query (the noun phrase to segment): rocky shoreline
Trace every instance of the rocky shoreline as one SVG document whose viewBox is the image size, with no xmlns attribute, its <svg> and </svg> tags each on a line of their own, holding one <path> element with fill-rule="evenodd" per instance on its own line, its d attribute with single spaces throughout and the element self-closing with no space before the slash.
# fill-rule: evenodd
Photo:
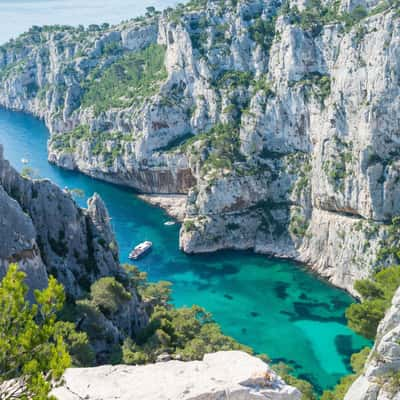
<svg viewBox="0 0 400 400">
<path fill-rule="evenodd" d="M 175 194 L 167 195 L 160 195 L 156 194 L 152 195 L 144 194 L 139 194 L 138 198 L 150 204 L 161 208 L 165 210 L 168 215 L 180 222 L 184 221 L 186 208 L 187 196 L 185 195 L 173 195 Z"/>
<path fill-rule="evenodd" d="M 180 249 L 189 253 L 212 251 L 229 248 L 246 249 L 279 257 L 288 257 L 306 264 L 334 284 L 355 294 L 353 282 L 370 274 L 393 217 L 400 213 L 400 190 L 397 184 L 400 174 L 397 118 L 400 114 L 397 98 L 400 92 L 398 84 L 399 19 L 394 7 L 379 8 L 377 0 L 354 4 L 343 1 L 337 6 L 329 1 L 319 7 L 320 16 L 310 21 L 307 2 L 290 1 L 285 9 L 278 1 L 252 1 L 191 3 L 180 8 L 150 15 L 111 27 L 83 30 L 67 27 L 35 29 L 0 48 L 0 105 L 30 113 L 44 120 L 50 131 L 49 160 L 64 168 L 74 169 L 103 180 L 132 187 L 145 194 L 166 197 L 148 200 L 172 210 L 170 195 L 187 196 L 186 209 L 181 203 L 178 211 L 170 211 L 183 222 L 180 237 Z M 123 66 L 126 83 L 120 88 L 106 86 Z M 135 72 L 128 67 L 137 62 L 144 66 L 145 83 L 137 84 Z M 332 17 L 329 21 L 322 15 L 325 11 Z"/>
</svg>

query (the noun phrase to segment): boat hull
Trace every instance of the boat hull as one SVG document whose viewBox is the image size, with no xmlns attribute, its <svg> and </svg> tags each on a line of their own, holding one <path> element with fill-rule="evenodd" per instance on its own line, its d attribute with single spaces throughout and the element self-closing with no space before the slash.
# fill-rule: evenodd
<svg viewBox="0 0 400 400">
<path fill-rule="evenodd" d="M 132 260 L 137 260 L 148 254 L 152 249 L 152 247 L 150 247 L 148 248 L 143 250 L 139 253 L 136 254 L 132 253 L 129 255 L 129 259 Z"/>
</svg>

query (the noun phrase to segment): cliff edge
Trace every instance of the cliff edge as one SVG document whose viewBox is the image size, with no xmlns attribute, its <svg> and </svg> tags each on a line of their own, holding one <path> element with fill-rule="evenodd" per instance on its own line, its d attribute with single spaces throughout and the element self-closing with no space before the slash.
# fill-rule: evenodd
<svg viewBox="0 0 400 400">
<path fill-rule="evenodd" d="M 259 359 L 239 351 L 230 351 L 206 354 L 203 360 L 190 362 L 172 361 L 141 366 L 104 366 L 88 369 L 68 369 L 64 376 L 65 381 L 62 386 L 53 390 L 53 394 L 60 400 L 98 399 L 107 400 L 164 400 L 168 399 L 193 400 L 205 399 L 210 400 L 259 400 L 263 399 L 276 400 L 300 400 L 302 394 L 296 389 L 287 385 L 263 362 Z"/>
</svg>

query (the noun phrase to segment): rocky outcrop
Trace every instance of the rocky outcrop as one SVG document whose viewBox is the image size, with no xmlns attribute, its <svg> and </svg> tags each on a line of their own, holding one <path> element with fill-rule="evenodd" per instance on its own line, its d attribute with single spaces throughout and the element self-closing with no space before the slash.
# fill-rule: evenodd
<svg viewBox="0 0 400 400">
<path fill-rule="evenodd" d="M 169 215 L 179 221 L 183 221 L 186 215 L 186 211 L 187 195 L 146 195 L 142 194 L 137 196 L 147 202 L 153 205 L 163 208 L 167 213 Z"/>
<path fill-rule="evenodd" d="M 35 114 L 44 119 L 50 130 L 49 160 L 65 168 L 76 169 L 92 176 L 154 194 L 180 194 L 188 196 L 179 244 L 185 252 L 206 252 L 225 248 L 248 249 L 305 262 L 336 285 L 352 291 L 353 281 L 369 274 L 391 218 L 399 213 L 400 193 L 398 182 L 400 176 L 399 119 L 399 16 L 395 4 L 378 5 L 376 1 L 324 1 L 318 6 L 305 1 L 291 1 L 283 6 L 279 0 L 223 1 L 190 2 L 191 4 L 110 27 L 86 30 L 61 27 L 32 30 L 0 49 L 0 105 Z M 135 83 L 135 73 L 125 68 L 124 60 L 130 60 L 129 65 L 143 65 L 141 84 Z M 109 80 L 127 79 L 122 91 L 109 84 Z"/>
<path fill-rule="evenodd" d="M 259 359 L 238 351 L 220 352 L 205 355 L 203 361 L 194 361 L 190 362 L 172 361 L 164 362 L 142 366 L 103 366 L 95 368 L 85 369 L 74 368 L 66 371 L 62 386 L 54 389 L 53 393 L 59 400 L 100 399 L 136 399 L 145 400 L 168 399 L 197 400 L 203 399 L 214 400 L 221 399 L 240 400 L 264 399 L 275 400 L 300 400 L 302 394 L 296 389 L 287 385 L 264 363 Z"/>
<path fill-rule="evenodd" d="M 1 239 L 0 250 L 0 278 L 4 276 L 10 263 L 18 262 L 21 268 L 27 275 L 27 283 L 30 290 L 30 299 L 33 300 L 33 289 L 42 289 L 47 286 L 47 281 L 48 277 L 46 267 L 42 260 L 36 240 L 36 231 L 31 219 L 24 212 L 18 203 L 7 194 L 4 189 L 0 185 L 0 235 Z"/>
<path fill-rule="evenodd" d="M 26 282 L 30 290 L 29 295 L 32 301 L 34 290 L 47 287 L 48 276 L 53 275 L 64 286 L 68 301 L 77 300 L 86 297 L 92 283 L 103 277 L 114 277 L 127 280 L 120 266 L 118 250 L 107 210 L 101 198 L 95 193 L 88 201 L 88 209 L 82 209 L 76 204 L 70 191 L 61 189 L 48 180 L 34 180 L 22 177 L 3 157 L 3 149 L 0 144 L 0 279 L 4 276 L 10 263 L 17 263 L 26 274 Z M 109 354 L 111 344 L 122 342 L 127 336 L 131 336 L 146 325 L 148 319 L 144 305 L 140 299 L 135 288 L 128 286 L 129 295 L 112 314 L 106 317 L 84 300 L 78 306 L 82 311 L 79 323 L 81 329 L 94 332 L 91 343 L 96 352 L 97 360 L 101 361 L 103 354 Z"/>
<path fill-rule="evenodd" d="M 22 266 L 30 260 L 34 260 L 41 265 L 45 265 L 47 273 L 55 276 L 64 286 L 68 295 L 74 298 L 78 297 L 88 289 L 91 283 L 103 276 L 115 275 L 119 268 L 118 250 L 110 224 L 108 214 L 103 202 L 98 195 L 94 195 L 89 201 L 87 211 L 79 208 L 68 191 L 62 190 L 48 180 L 33 180 L 21 177 L 3 157 L 3 150 L 0 145 L 0 185 L 2 196 L 2 212 L 3 228 L 9 232 L 8 240 L 3 240 L 0 246 L 3 254 L 2 258 L 4 265 L 13 261 L 18 261 Z M 29 286 L 33 288 L 42 287 L 46 284 L 46 272 L 41 269 L 40 278 L 37 283 Z M 9 218 L 14 214 L 16 218 Z M 16 244 L 10 243 L 12 239 Z M 3 236 L 7 238 L 5 231 Z"/>
<path fill-rule="evenodd" d="M 345 397 L 345 400 L 396 400 L 400 399 L 400 301 L 400 289 L 398 289 L 392 301 L 392 305 L 379 325 L 376 341 L 364 368 L 362 375 L 353 383 Z"/>
</svg>

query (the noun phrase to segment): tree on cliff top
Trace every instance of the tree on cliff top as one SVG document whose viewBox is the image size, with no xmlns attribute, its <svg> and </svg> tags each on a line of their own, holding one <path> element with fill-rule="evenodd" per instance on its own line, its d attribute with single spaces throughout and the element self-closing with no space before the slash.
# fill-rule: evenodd
<svg viewBox="0 0 400 400">
<path fill-rule="evenodd" d="M 383 318 L 387 309 L 389 308 L 395 292 L 400 285 L 400 266 L 390 266 L 378 272 L 370 279 L 356 281 L 354 287 L 360 294 L 363 301 L 360 303 L 353 303 L 346 311 L 346 316 L 348 320 L 348 324 L 351 329 L 369 339 L 374 339 L 376 334 L 379 323 Z"/>
<path fill-rule="evenodd" d="M 6 275 L 0 283 L 0 400 L 26 399 L 41 400 L 47 399 L 51 388 L 51 382 L 59 380 L 65 369 L 70 365 L 71 360 L 62 337 L 57 332 L 56 313 L 62 309 L 65 297 L 63 288 L 54 278 L 50 277 L 48 287 L 42 291 L 36 290 L 35 294 L 36 304 L 30 304 L 27 300 L 28 287 L 24 282 L 25 274 L 15 264 L 10 266 Z"/>
</svg>

